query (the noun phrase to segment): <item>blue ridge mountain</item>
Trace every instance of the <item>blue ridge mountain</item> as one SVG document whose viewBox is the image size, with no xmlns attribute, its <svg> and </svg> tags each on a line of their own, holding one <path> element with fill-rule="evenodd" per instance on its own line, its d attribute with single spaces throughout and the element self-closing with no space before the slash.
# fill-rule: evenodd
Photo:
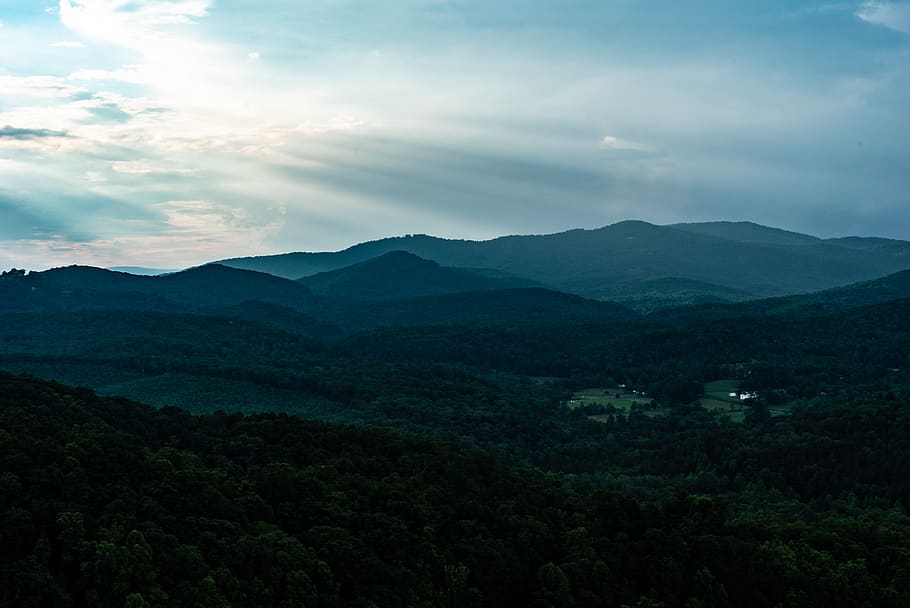
<svg viewBox="0 0 910 608">
<path fill-rule="evenodd" d="M 823 239 L 745 222 L 718 222 L 659 226 L 640 221 L 627 221 L 592 230 L 576 230 L 546 235 L 507 236 L 485 241 L 452 240 L 423 235 L 410 235 L 362 243 L 342 251 L 321 253 L 297 253 L 221 260 L 221 264 L 296 279 L 351 266 L 394 251 L 405 251 L 447 267 L 486 269 L 534 281 L 551 288 L 588 297 L 625 302 L 645 310 L 677 304 L 739 301 L 817 291 L 881 277 L 910 267 L 910 242 L 885 239 L 855 237 Z"/>
</svg>

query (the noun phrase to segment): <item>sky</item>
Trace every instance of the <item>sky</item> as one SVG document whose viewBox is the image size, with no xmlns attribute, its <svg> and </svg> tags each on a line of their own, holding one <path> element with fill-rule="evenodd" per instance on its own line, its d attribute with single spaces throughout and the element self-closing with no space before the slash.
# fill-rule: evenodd
<svg viewBox="0 0 910 608">
<path fill-rule="evenodd" d="M 365 240 L 411 233 L 473 239 L 597 227 L 632 218 L 662 224 L 685 221 L 746 220 L 820 236 L 869 235 L 910 239 L 910 2 L 549 0 L 0 0 L 0 266 L 35 269 L 72 264 L 179 268 L 228 257 L 296 251 L 337 250 Z"/>
</svg>

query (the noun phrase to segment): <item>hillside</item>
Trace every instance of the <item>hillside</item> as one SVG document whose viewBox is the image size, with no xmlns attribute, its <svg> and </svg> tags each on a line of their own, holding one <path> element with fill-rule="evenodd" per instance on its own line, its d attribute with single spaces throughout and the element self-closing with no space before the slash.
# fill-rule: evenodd
<svg viewBox="0 0 910 608">
<path fill-rule="evenodd" d="M 310 314 L 351 331 L 387 326 L 396 327 L 453 325 L 508 326 L 520 327 L 538 324 L 558 325 L 562 323 L 595 322 L 608 324 L 633 320 L 640 317 L 637 313 L 623 305 L 586 299 L 578 296 L 541 288 L 512 289 L 468 292 L 415 297 L 369 303 L 346 300 L 327 300 L 322 303 L 319 310 L 310 310 Z"/>
<path fill-rule="evenodd" d="M 491 273 L 457 268 L 446 267 L 404 251 L 393 251 L 369 260 L 340 269 L 311 275 L 297 280 L 318 294 L 363 299 L 391 299 L 462 292 L 495 290 L 519 287 L 529 287 L 534 285 L 533 281 L 503 276 L 490 276 Z"/>
<path fill-rule="evenodd" d="M 322 278 L 320 288 L 360 295 L 360 298 L 313 294 L 306 285 L 264 273 L 210 265 L 160 277 L 137 276 L 89 267 L 70 267 L 23 275 L 6 275 L 0 278 L 0 312 L 41 312 L 95 310 L 182 312 L 255 321 L 311 337 L 332 338 L 342 333 L 385 326 L 480 324 L 497 326 L 582 320 L 608 322 L 629 320 L 639 317 L 634 311 L 614 303 L 590 300 L 569 294 L 533 287 L 503 289 L 499 286 L 527 282 L 520 279 L 484 276 L 479 273 L 444 268 L 409 254 L 396 254 Z M 471 288 L 487 290 L 392 298 L 392 291 L 412 293 L 445 291 Z M 400 268 L 402 258 L 412 273 L 395 273 L 389 268 Z M 386 295 L 388 299 L 368 300 L 363 295 L 368 293 L 375 297 Z M 370 272 L 380 266 L 385 272 Z"/>
<path fill-rule="evenodd" d="M 252 300 L 257 300 L 287 305 L 297 305 L 311 296 L 310 291 L 303 285 L 268 274 L 231 268 L 213 264 L 163 276 L 143 276 L 84 266 L 63 267 L 24 275 L 6 275 L 0 282 L 0 288 L 9 298 L 4 308 L 17 310 L 87 308 L 115 308 L 174 309 L 178 305 L 196 307 L 233 305 Z"/>
<path fill-rule="evenodd" d="M 667 227 L 681 231 L 746 243 L 759 243 L 788 246 L 813 245 L 820 244 L 823 240 L 813 236 L 761 225 L 751 222 L 715 221 L 717 222 L 686 223 L 672 224 Z"/>
<path fill-rule="evenodd" d="M 677 299 L 682 303 L 698 302 L 700 298 L 727 301 L 805 293 L 872 279 L 910 267 L 910 246 L 907 242 L 858 239 L 821 239 L 755 225 L 718 223 L 658 226 L 638 221 L 627 221 L 593 230 L 577 230 L 547 235 L 509 236 L 486 241 L 447 240 L 424 235 L 411 235 L 359 244 L 342 251 L 330 253 L 302 253 L 224 260 L 225 265 L 271 273 L 288 278 L 297 278 L 347 267 L 393 251 L 406 251 L 444 266 L 490 269 L 539 282 L 547 286 L 588 297 L 629 302 L 647 309 L 654 298 L 663 306 Z M 681 280 L 687 287 L 681 291 L 672 282 Z M 636 285 L 652 286 L 637 290 Z"/>
<path fill-rule="evenodd" d="M 905 270 L 881 278 L 807 294 L 750 301 L 733 304 L 713 304 L 665 309 L 654 313 L 650 318 L 656 320 L 678 322 L 745 317 L 761 315 L 773 315 L 797 318 L 807 316 L 815 316 L 836 313 L 845 310 L 910 298 L 910 270 Z"/>
</svg>

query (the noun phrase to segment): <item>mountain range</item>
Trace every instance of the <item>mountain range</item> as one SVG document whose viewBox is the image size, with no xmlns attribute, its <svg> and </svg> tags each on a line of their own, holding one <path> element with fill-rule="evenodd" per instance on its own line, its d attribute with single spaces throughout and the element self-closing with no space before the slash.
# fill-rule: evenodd
<svg viewBox="0 0 910 608">
<path fill-rule="evenodd" d="M 642 222 L 625 222 L 596 230 L 577 230 L 546 236 L 504 237 L 490 241 L 454 241 L 425 236 L 409 236 L 365 243 L 337 253 L 305 253 L 227 260 L 160 276 L 144 276 L 84 266 L 72 266 L 25 274 L 6 273 L 0 284 L 0 310 L 21 311 L 106 309 L 193 312 L 265 322 L 296 332 L 323 338 L 373 327 L 504 322 L 566 318 L 598 321 L 629 320 L 640 314 L 661 311 L 654 319 L 674 321 L 776 314 L 813 315 L 910 296 L 910 242 L 856 237 L 826 240 L 749 223 L 723 222 L 656 226 Z"/>
<path fill-rule="evenodd" d="M 327 277 L 312 280 L 307 277 L 356 265 L 393 252 L 407 252 L 444 266 L 503 273 L 513 279 L 522 278 L 551 288 L 591 298 L 624 302 L 644 310 L 675 305 L 711 302 L 731 302 L 816 291 L 881 277 L 910 267 L 910 242 L 877 238 L 854 237 L 825 239 L 745 222 L 715 222 L 659 226 L 639 221 L 626 221 L 593 230 L 575 230 L 549 235 L 506 236 L 486 241 L 450 240 L 424 235 L 409 235 L 362 243 L 339 252 L 298 253 L 220 260 L 219 264 L 317 283 L 338 282 Z"/>
</svg>

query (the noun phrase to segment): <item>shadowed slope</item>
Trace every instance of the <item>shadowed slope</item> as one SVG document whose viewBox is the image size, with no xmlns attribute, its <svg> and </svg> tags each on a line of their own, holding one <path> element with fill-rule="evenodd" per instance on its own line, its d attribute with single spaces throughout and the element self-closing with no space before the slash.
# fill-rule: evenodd
<svg viewBox="0 0 910 608">
<path fill-rule="evenodd" d="M 314 293 L 363 299 L 391 299 L 417 296 L 535 286 L 535 282 L 515 277 L 493 276 L 488 272 L 446 267 L 404 251 L 394 251 L 375 258 L 341 269 L 304 277 L 298 281 L 309 287 Z"/>
</svg>

